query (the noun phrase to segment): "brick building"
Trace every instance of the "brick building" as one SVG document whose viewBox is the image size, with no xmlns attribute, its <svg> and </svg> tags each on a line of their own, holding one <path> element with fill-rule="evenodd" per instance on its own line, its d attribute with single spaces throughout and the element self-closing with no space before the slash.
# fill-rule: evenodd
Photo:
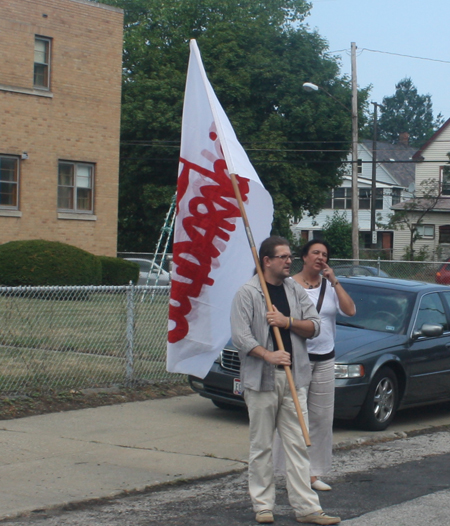
<svg viewBox="0 0 450 526">
<path fill-rule="evenodd" d="M 123 10 L 87 0 L 0 0 L 0 243 L 26 239 L 44 239 L 69 243 L 99 255 L 116 256 L 118 199 L 118 180 L 123 20 Z"/>
</svg>

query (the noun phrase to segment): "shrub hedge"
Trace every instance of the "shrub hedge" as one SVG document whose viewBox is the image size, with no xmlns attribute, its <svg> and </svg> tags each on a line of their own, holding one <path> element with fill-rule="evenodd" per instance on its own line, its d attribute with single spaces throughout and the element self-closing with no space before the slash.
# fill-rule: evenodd
<svg viewBox="0 0 450 526">
<path fill-rule="evenodd" d="M 102 264 L 99 257 L 77 247 L 58 242 L 42 240 L 28 240 L 24 241 L 13 241 L 0 245 L 0 284 L 7 286 L 56 286 L 79 285 L 100 285 L 102 281 Z"/>
<path fill-rule="evenodd" d="M 118 258 L 103 256 L 99 256 L 102 266 L 102 285 L 128 285 L 131 280 L 134 284 L 138 284 L 139 274 L 139 266 L 137 263 Z"/>
</svg>

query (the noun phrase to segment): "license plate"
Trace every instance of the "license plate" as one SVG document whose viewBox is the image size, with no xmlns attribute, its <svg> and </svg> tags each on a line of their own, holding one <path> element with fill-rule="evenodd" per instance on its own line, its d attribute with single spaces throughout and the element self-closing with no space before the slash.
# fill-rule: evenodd
<svg viewBox="0 0 450 526">
<path fill-rule="evenodd" d="M 233 394 L 236 395 L 242 395 L 241 383 L 240 379 L 236 378 L 234 379 L 233 380 Z"/>
</svg>

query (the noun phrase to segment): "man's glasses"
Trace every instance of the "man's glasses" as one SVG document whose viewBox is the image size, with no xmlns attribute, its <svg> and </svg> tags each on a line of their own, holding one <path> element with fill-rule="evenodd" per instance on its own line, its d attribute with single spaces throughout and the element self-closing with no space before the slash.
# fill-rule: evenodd
<svg viewBox="0 0 450 526">
<path fill-rule="evenodd" d="M 276 256 L 271 256 L 271 258 L 278 258 L 284 261 L 287 261 L 289 258 L 292 262 L 293 258 L 293 256 L 291 255 L 274 255 Z"/>
</svg>

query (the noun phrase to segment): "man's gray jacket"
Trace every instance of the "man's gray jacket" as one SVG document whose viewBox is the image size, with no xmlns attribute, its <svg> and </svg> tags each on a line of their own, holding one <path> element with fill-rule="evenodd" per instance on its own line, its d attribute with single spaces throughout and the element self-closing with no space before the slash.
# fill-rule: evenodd
<svg viewBox="0 0 450 526">
<path fill-rule="evenodd" d="M 231 311 L 232 340 L 239 353 L 241 364 L 241 377 L 242 387 L 258 391 L 269 391 L 274 389 L 274 382 L 275 366 L 261 359 L 249 355 L 250 351 L 259 345 L 270 351 L 274 350 L 272 338 L 270 334 L 270 328 L 266 318 L 267 306 L 258 275 L 254 275 L 252 279 L 240 288 L 234 298 Z M 316 309 L 304 289 L 292 279 L 284 279 L 284 286 L 290 309 L 290 316 L 296 319 L 313 321 L 314 327 L 314 337 L 320 333 L 320 319 Z M 306 345 L 306 339 L 290 331 L 292 344 L 293 358 L 292 373 L 297 390 L 309 384 L 311 376 L 311 370 Z"/>
</svg>

